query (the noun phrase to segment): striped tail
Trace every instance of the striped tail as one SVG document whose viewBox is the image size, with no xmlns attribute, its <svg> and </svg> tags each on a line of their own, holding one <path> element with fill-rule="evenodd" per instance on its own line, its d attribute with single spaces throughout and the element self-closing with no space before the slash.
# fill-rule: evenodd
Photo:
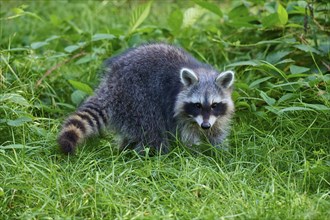
<svg viewBox="0 0 330 220">
<path fill-rule="evenodd" d="M 83 106 L 79 108 L 77 112 L 68 117 L 64 123 L 61 131 L 58 138 L 58 143 L 62 152 L 67 154 L 71 154 L 75 152 L 77 145 L 90 136 L 94 134 L 98 134 L 100 130 L 106 126 L 108 119 L 107 114 L 105 110 L 100 108 L 93 103 L 87 101 Z"/>
</svg>

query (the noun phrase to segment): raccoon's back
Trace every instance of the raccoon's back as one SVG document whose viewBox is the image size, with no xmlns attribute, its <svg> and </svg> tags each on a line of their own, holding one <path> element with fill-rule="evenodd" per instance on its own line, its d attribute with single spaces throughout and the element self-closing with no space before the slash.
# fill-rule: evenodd
<svg viewBox="0 0 330 220">
<path fill-rule="evenodd" d="M 124 128 L 126 133 L 128 131 L 136 132 L 136 127 L 141 130 L 141 128 L 155 130 L 167 130 L 174 124 L 173 113 L 175 100 L 182 87 L 179 74 L 182 67 L 192 68 L 196 68 L 202 65 L 185 51 L 176 47 L 164 44 L 148 44 L 130 50 L 118 56 L 112 58 L 107 61 L 106 66 L 107 71 L 106 78 L 100 88 L 99 93 L 106 94 L 109 105 L 112 123 L 118 128 Z"/>
<path fill-rule="evenodd" d="M 203 65 L 182 49 L 177 47 L 165 44 L 147 44 L 129 50 L 122 54 L 112 58 L 106 61 L 105 66 L 110 69 L 108 78 L 115 77 L 115 81 L 120 78 L 127 79 L 125 78 L 137 80 L 143 79 L 146 82 L 154 83 L 156 80 L 160 83 L 168 79 L 179 78 L 179 71 L 183 66 L 193 68 Z"/>
</svg>

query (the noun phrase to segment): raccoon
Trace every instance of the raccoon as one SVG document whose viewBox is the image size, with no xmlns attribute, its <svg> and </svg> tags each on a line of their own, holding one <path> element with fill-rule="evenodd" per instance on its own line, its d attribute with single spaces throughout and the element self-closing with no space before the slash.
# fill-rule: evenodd
<svg viewBox="0 0 330 220">
<path fill-rule="evenodd" d="M 175 135 L 186 145 L 191 146 L 207 141 L 213 145 L 219 146 L 227 135 L 230 127 L 230 121 L 234 111 L 234 105 L 231 97 L 234 78 L 234 72 L 230 71 L 219 73 L 208 64 L 201 63 L 181 48 L 163 43 L 144 44 L 105 61 L 104 66 L 105 75 L 93 96 L 89 97 L 64 123 L 58 138 L 58 143 L 62 151 L 67 154 L 74 153 L 76 146 L 88 137 L 105 129 L 115 132 L 120 140 L 120 149 L 133 149 L 140 153 L 144 152 L 146 145 L 153 152 L 167 153 L 170 149 L 170 142 Z"/>
</svg>

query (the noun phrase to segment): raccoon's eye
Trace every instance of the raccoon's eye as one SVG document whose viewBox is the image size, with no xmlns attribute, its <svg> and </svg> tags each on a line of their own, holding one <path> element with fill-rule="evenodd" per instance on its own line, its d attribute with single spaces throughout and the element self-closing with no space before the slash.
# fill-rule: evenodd
<svg viewBox="0 0 330 220">
<path fill-rule="evenodd" d="M 201 103 L 195 103 L 195 107 L 199 109 L 202 108 L 202 107 Z"/>
<path fill-rule="evenodd" d="M 211 109 L 212 107 L 213 109 L 217 107 L 218 103 L 214 103 L 211 105 Z"/>
</svg>

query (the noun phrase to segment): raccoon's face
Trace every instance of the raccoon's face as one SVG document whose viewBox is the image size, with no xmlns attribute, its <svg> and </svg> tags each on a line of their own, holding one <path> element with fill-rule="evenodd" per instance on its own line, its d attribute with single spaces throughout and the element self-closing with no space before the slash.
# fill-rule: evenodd
<svg viewBox="0 0 330 220">
<path fill-rule="evenodd" d="M 207 101 L 203 102 L 205 103 L 197 102 L 184 103 L 184 112 L 189 116 L 193 118 L 201 128 L 206 129 L 207 129 L 211 128 L 219 116 L 221 116 L 225 114 L 227 109 L 226 110 L 227 107 L 225 103 L 215 101 L 215 102 L 211 103 Z"/>
<path fill-rule="evenodd" d="M 178 97 L 175 108 L 175 115 L 182 115 L 192 119 L 199 126 L 203 129 L 210 129 L 217 121 L 223 117 L 225 117 L 233 112 L 233 103 L 231 97 L 232 86 L 234 79 L 234 74 L 232 71 L 228 71 L 218 74 L 213 71 L 209 73 L 199 69 L 197 73 L 191 69 L 183 68 L 180 73 L 180 78 L 184 88 Z"/>
</svg>

